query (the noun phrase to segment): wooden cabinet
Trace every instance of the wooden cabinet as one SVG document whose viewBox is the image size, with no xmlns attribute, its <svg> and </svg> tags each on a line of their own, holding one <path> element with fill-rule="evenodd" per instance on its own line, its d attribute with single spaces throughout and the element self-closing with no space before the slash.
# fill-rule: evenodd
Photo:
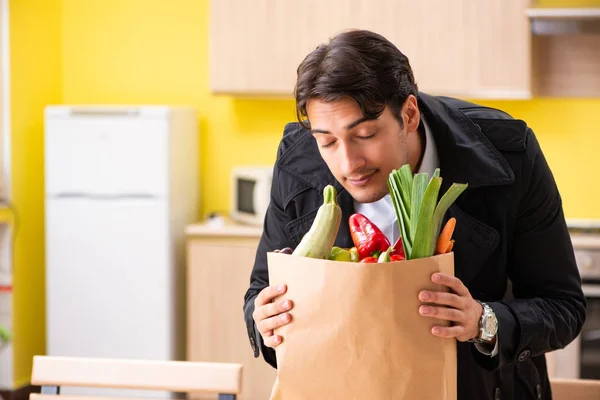
<svg viewBox="0 0 600 400">
<path fill-rule="evenodd" d="M 187 255 L 188 259 L 187 274 L 187 359 L 193 361 L 236 362 L 243 364 L 243 378 L 241 400 L 264 400 L 269 398 L 276 375 L 276 370 L 266 363 L 262 357 L 254 358 L 243 316 L 243 298 L 249 284 L 249 279 L 261 231 L 260 229 L 243 227 L 230 227 L 219 229 L 191 225 L 187 230 Z M 192 394 L 191 399 L 214 399 L 200 394 Z"/>
<path fill-rule="evenodd" d="M 600 1 L 595 0 L 596 8 L 585 8 L 573 6 L 562 8 L 532 8 L 526 11 L 531 20 L 533 36 L 532 47 L 532 91 L 536 96 L 545 97 L 590 97 L 595 98 L 600 96 L 600 28 Z"/>
<path fill-rule="evenodd" d="M 258 2 L 238 0 L 211 0 L 210 62 L 212 91 L 218 93 L 276 96 L 291 96 L 294 88 L 297 66 L 311 50 L 337 33 L 350 28 L 370 29 L 384 35 L 409 57 L 420 90 L 431 93 L 477 98 L 526 98 L 530 96 L 530 61 L 531 45 L 530 24 L 525 12 L 531 0 L 420 0 L 307 0 L 303 1 L 265 0 Z"/>
</svg>

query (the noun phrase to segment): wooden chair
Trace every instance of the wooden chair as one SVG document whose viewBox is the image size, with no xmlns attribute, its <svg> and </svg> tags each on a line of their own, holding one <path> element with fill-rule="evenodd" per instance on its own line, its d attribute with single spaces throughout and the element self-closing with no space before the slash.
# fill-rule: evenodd
<svg viewBox="0 0 600 400">
<path fill-rule="evenodd" d="M 596 400 L 600 399 L 600 380 L 573 379 L 555 378 L 551 378 L 550 381 L 554 400 Z"/>
<path fill-rule="evenodd" d="M 31 394 L 30 400 L 91 400 L 95 400 L 99 397 L 89 396 L 59 396 L 61 386 L 113 389 L 156 390 L 165 392 L 194 393 L 202 392 L 218 394 L 218 400 L 235 400 L 241 391 L 242 365 L 233 363 L 133 360 L 42 356 L 34 356 L 31 384 L 41 386 L 41 393 Z M 105 396 L 101 400 L 108 400 Z"/>
</svg>

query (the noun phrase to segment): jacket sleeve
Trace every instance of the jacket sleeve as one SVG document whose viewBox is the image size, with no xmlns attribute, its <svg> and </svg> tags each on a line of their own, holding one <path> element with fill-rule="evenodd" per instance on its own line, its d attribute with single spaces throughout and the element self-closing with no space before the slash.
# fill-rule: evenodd
<svg viewBox="0 0 600 400">
<path fill-rule="evenodd" d="M 533 132 L 528 128 L 527 137 L 527 147 L 522 169 L 522 185 L 519 191 L 522 195 L 516 213 L 515 227 L 508 257 L 508 275 L 512 282 L 514 299 L 490 303 L 498 318 L 499 357 L 491 358 L 481 354 L 474 354 L 480 365 L 488 369 L 494 369 L 505 365 L 522 362 L 550 351 L 563 348 L 577 337 L 585 320 L 586 304 L 572 244 L 563 212 L 561 198 L 552 174 Z"/>
<path fill-rule="evenodd" d="M 253 317 L 254 307 L 254 301 L 260 291 L 269 285 L 269 281 L 267 261 L 267 253 L 276 249 L 281 249 L 294 246 L 284 230 L 287 224 L 294 216 L 289 216 L 283 208 L 283 200 L 280 193 L 280 173 L 276 165 L 273 174 L 270 203 L 267 209 L 264 222 L 262 235 L 257 250 L 254 265 L 250 277 L 250 283 L 244 297 L 244 316 L 250 343 L 255 357 L 258 357 L 261 351 L 266 362 L 276 369 L 275 349 L 264 346 L 261 335 L 256 328 Z"/>
</svg>

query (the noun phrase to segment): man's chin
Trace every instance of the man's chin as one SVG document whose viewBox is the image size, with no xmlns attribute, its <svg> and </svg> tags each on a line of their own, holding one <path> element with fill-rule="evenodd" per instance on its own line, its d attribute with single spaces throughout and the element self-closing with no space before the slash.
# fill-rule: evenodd
<svg viewBox="0 0 600 400">
<path fill-rule="evenodd" d="M 364 189 L 360 190 L 354 189 L 348 189 L 349 194 L 350 193 L 354 200 L 360 203 L 372 203 L 377 201 L 383 198 L 388 193 L 386 192 L 382 193 L 379 191 Z"/>
</svg>

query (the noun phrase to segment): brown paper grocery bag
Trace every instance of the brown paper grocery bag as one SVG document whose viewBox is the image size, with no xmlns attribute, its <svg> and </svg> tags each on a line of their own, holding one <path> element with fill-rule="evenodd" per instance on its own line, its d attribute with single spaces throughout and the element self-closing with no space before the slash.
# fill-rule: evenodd
<svg viewBox="0 0 600 400">
<path fill-rule="evenodd" d="M 418 312 L 419 305 L 418 294 L 420 290 L 445 290 L 431 281 L 431 275 L 438 271 L 454 275 L 454 262 L 453 253 L 413 260 L 374 264 L 321 260 L 276 253 L 268 253 L 270 285 L 286 283 L 289 290 L 281 297 L 291 299 L 294 305 L 291 311 L 292 321 L 275 332 L 283 336 L 283 341 L 276 349 L 278 372 L 270 400 L 354 399 L 361 400 L 417 400 L 421 399 L 456 400 L 456 340 L 439 338 L 430 333 L 434 325 L 449 325 L 439 320 L 422 316 Z"/>
</svg>

